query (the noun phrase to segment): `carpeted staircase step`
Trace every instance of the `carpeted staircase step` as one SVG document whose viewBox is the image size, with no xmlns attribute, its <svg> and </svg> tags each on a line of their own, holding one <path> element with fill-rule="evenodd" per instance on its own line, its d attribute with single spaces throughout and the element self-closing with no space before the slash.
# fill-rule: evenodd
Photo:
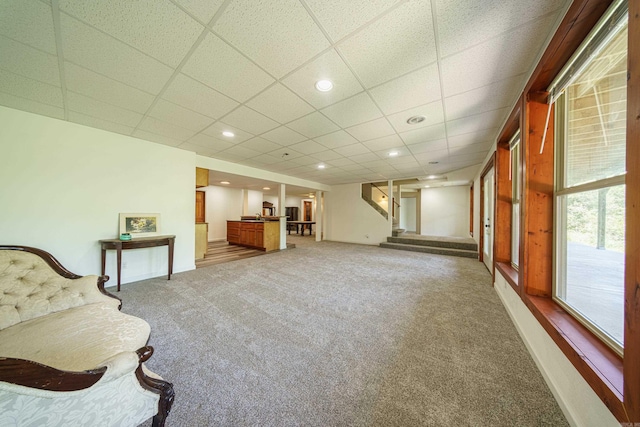
<svg viewBox="0 0 640 427">
<path fill-rule="evenodd" d="M 380 247 L 392 249 L 404 250 L 409 251 L 427 253 L 445 255 L 462 257 L 473 258 L 477 259 L 478 255 L 477 251 L 472 250 L 451 248 L 429 246 L 387 242 L 380 243 Z"/>
<path fill-rule="evenodd" d="M 472 239 L 437 237 L 409 236 L 403 235 L 405 236 L 394 236 L 386 238 L 388 243 L 405 244 L 409 245 L 422 246 L 456 249 L 478 252 L 477 245 Z"/>
</svg>

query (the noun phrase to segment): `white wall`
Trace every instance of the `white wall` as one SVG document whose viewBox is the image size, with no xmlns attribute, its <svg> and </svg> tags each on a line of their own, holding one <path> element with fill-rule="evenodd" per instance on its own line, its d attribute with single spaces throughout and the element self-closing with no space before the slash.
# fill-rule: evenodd
<svg viewBox="0 0 640 427">
<path fill-rule="evenodd" d="M 262 215 L 263 198 L 263 194 L 261 191 L 247 190 L 248 206 L 247 210 L 246 215 L 253 215 L 257 214 Z"/>
<path fill-rule="evenodd" d="M 407 231 L 414 232 L 416 231 L 416 198 L 411 197 L 409 198 L 401 198 L 400 209 L 400 220 L 399 227 Z"/>
<path fill-rule="evenodd" d="M 421 235 L 445 236 L 468 237 L 469 233 L 469 186 L 452 186 L 448 187 L 443 187 L 427 188 L 421 189 Z"/>
<path fill-rule="evenodd" d="M 503 303 L 530 353 L 571 425 L 585 427 L 620 427 L 619 423 L 546 332 L 524 304 L 520 298 L 498 271 L 496 271 L 495 289 Z"/>
<path fill-rule="evenodd" d="M 241 189 L 232 188 L 217 186 L 210 186 L 203 188 L 206 194 L 206 222 L 208 222 L 208 241 L 226 240 L 226 220 L 239 220 L 242 215 L 243 201 L 243 193 Z"/>
<path fill-rule="evenodd" d="M 360 189 L 360 184 L 347 184 L 333 186 L 330 192 L 324 194 L 324 203 L 326 219 L 324 234 L 326 240 L 364 244 L 377 245 L 391 235 L 388 221 L 361 198 Z"/>
<path fill-rule="evenodd" d="M 0 107 L 0 223 L 0 243 L 33 246 L 51 252 L 68 270 L 81 275 L 100 274 L 100 239 L 115 238 L 119 235 L 119 212 L 161 213 L 161 234 L 176 234 L 174 272 L 194 269 L 195 219 L 195 153 L 21 111 Z M 167 247 L 157 247 L 123 252 L 122 283 L 167 274 Z M 106 273 L 112 277 L 107 286 L 116 284 L 115 251 L 108 251 Z"/>
</svg>

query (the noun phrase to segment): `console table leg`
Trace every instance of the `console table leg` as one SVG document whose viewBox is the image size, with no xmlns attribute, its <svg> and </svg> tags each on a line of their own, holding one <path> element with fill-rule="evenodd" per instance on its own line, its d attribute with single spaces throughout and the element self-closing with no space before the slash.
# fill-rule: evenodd
<svg viewBox="0 0 640 427">
<path fill-rule="evenodd" d="M 118 293 L 120 291 L 121 281 L 121 275 L 122 255 L 122 245 L 121 243 L 117 246 L 116 250 L 117 254 L 117 289 Z"/>
<path fill-rule="evenodd" d="M 168 280 L 172 279 L 171 278 L 173 266 L 174 246 L 175 239 L 169 239 L 168 244 Z"/>
</svg>

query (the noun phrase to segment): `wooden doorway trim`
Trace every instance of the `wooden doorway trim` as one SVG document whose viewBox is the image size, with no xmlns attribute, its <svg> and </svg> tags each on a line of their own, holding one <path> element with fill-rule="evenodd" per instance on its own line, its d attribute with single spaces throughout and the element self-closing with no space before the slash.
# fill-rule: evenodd
<svg viewBox="0 0 640 427">
<path fill-rule="evenodd" d="M 303 202 L 303 208 L 304 206 L 303 213 L 304 221 L 312 221 L 313 215 L 313 205 L 312 201 L 306 200 L 304 201 Z"/>
</svg>

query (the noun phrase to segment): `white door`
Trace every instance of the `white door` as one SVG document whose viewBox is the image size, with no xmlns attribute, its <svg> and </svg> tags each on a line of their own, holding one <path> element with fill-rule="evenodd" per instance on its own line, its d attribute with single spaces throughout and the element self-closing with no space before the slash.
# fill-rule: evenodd
<svg viewBox="0 0 640 427">
<path fill-rule="evenodd" d="M 492 167 L 486 174 L 483 179 L 483 195 L 484 193 L 482 219 L 484 232 L 483 241 L 483 261 L 491 273 L 493 270 L 493 224 L 494 202 L 494 170 Z"/>
</svg>

